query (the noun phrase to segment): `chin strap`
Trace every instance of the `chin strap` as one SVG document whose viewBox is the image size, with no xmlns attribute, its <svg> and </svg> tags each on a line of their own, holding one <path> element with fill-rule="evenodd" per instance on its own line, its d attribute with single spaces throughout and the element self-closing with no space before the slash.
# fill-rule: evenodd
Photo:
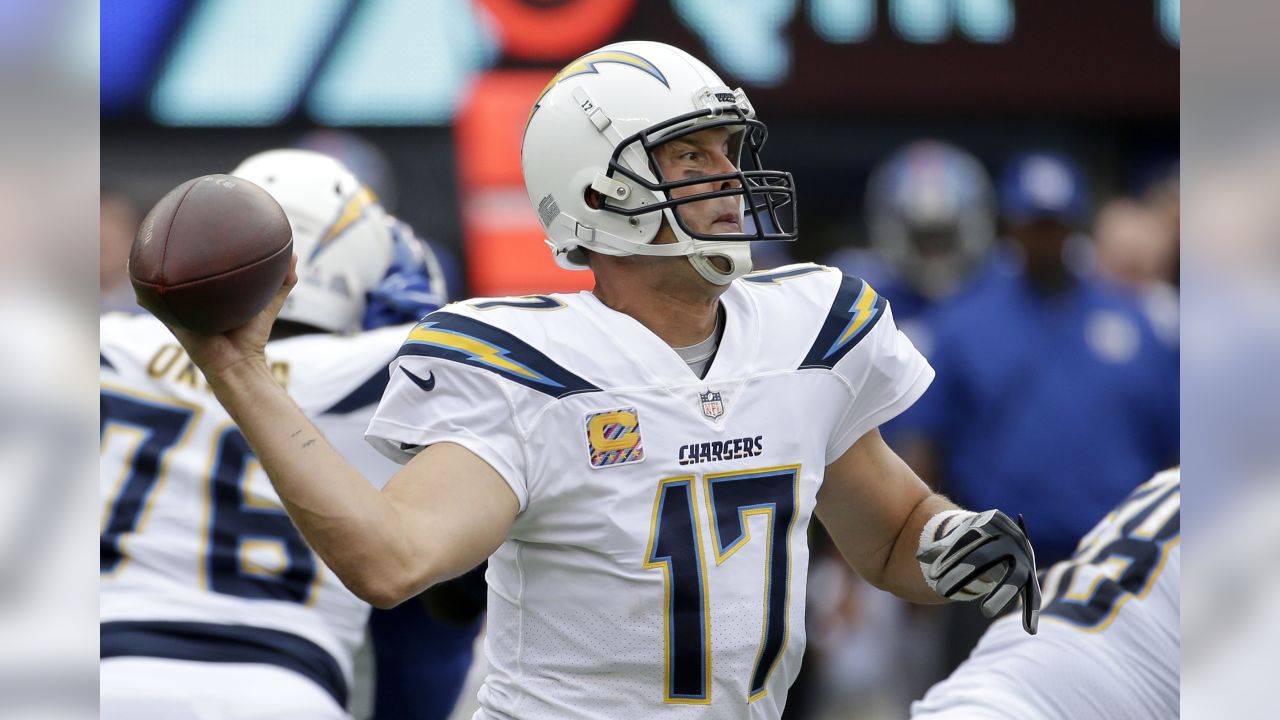
<svg viewBox="0 0 1280 720">
<path fill-rule="evenodd" d="M 666 219 L 666 225 L 672 230 L 678 241 L 677 245 L 689 246 L 693 249 L 685 255 L 693 267 L 707 281 L 717 285 L 726 285 L 750 272 L 753 268 L 749 241 L 726 241 L 696 240 L 683 231 L 675 218 L 671 208 L 667 208 L 663 210 Z M 728 265 L 728 271 L 721 271 L 712 260 L 717 258 L 722 258 Z"/>
<path fill-rule="evenodd" d="M 678 242 L 660 244 L 644 243 L 622 238 L 599 229 L 575 223 L 574 233 L 581 242 L 574 246 L 562 246 L 549 239 L 545 241 L 551 249 L 558 265 L 567 269 L 585 269 L 585 265 L 569 255 L 576 248 L 585 248 L 602 254 L 615 256 L 638 255 L 654 257 L 672 257 L 685 256 L 701 277 L 716 285 L 726 285 L 750 272 L 753 268 L 749 241 L 736 240 L 732 241 L 696 240 L 680 229 L 671 213 L 671 208 L 662 211 L 666 217 L 666 225 L 672 229 Z M 728 266 L 728 271 L 721 271 L 712 261 L 720 257 Z"/>
<path fill-rule="evenodd" d="M 743 241 L 718 243 L 713 241 L 697 241 L 694 246 L 699 248 L 686 257 L 694 268 L 705 280 L 717 285 L 728 285 L 734 280 L 743 276 L 752 270 L 752 259 L 749 245 Z M 727 272 L 722 271 L 715 266 L 714 258 L 721 258 L 727 262 L 729 268 Z"/>
</svg>

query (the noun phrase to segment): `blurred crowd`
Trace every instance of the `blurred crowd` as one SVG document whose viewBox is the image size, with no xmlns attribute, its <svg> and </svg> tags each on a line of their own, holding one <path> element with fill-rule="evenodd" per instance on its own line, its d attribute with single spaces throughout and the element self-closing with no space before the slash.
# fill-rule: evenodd
<svg viewBox="0 0 1280 720">
<path fill-rule="evenodd" d="M 864 235 L 824 256 L 811 255 L 803 237 L 791 247 L 773 245 L 756 252 L 757 270 L 794 262 L 823 262 L 864 278 L 890 301 L 893 318 L 937 369 L 936 382 L 917 405 L 882 429 L 886 438 L 927 482 L 968 507 L 994 507 L 1025 519 L 1042 568 L 1070 555 L 1078 538 L 1136 485 L 1179 460 L 1179 190 L 1176 165 L 1118 196 L 1095 193 L 1085 167 L 1061 152 L 1029 148 L 996 167 L 947 142 L 921 138 L 891 152 L 871 171 L 864 193 Z M 905 717 L 908 704 L 965 658 L 988 622 L 970 605 L 909 606 L 859 580 L 819 529 L 812 540 L 806 660 L 785 717 L 821 720 Z M 101 192 L 101 312 L 136 312 L 125 266 L 129 247 L 150 198 L 105 180 Z M 296 145 L 333 154 L 362 176 L 390 210 L 397 201 L 390 161 L 376 147 L 353 134 L 327 130 L 301 137 Z M 454 298 L 463 297 L 466 257 L 450 258 L 458 241 L 433 244 Z"/>
</svg>

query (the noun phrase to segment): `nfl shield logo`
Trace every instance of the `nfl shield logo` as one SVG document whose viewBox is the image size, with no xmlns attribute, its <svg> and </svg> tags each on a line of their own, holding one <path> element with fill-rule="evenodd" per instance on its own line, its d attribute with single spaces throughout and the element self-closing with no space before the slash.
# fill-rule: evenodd
<svg viewBox="0 0 1280 720">
<path fill-rule="evenodd" d="M 700 394 L 701 405 L 703 414 L 710 419 L 715 420 L 721 417 L 724 413 L 724 407 L 720 392 L 712 391 L 708 391 Z"/>
</svg>

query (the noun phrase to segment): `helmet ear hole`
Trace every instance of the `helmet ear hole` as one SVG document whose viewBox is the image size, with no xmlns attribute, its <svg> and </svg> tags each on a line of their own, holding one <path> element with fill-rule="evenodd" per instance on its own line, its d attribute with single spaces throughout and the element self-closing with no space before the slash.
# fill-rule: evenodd
<svg viewBox="0 0 1280 720">
<path fill-rule="evenodd" d="M 592 209 L 598 210 L 602 208 L 604 204 L 604 196 L 599 192 L 589 186 L 584 189 L 583 197 L 585 204 Z"/>
</svg>

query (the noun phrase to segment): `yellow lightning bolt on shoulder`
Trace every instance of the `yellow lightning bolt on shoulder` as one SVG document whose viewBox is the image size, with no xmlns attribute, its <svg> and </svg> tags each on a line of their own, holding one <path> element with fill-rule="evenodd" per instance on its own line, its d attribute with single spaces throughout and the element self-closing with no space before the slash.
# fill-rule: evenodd
<svg viewBox="0 0 1280 720">
<path fill-rule="evenodd" d="M 874 307 L 879 296 L 869 284 L 864 283 L 862 288 L 851 309 L 854 313 L 853 317 L 848 326 L 837 341 L 836 346 L 840 346 L 847 342 L 875 316 Z"/>
<path fill-rule="evenodd" d="M 519 376 L 538 381 L 544 380 L 541 376 L 503 356 L 504 350 L 474 338 L 451 332 L 433 329 L 426 326 L 419 326 L 409 333 L 408 342 L 422 342 L 455 349 L 468 353 L 475 359 L 494 367 Z"/>
</svg>

